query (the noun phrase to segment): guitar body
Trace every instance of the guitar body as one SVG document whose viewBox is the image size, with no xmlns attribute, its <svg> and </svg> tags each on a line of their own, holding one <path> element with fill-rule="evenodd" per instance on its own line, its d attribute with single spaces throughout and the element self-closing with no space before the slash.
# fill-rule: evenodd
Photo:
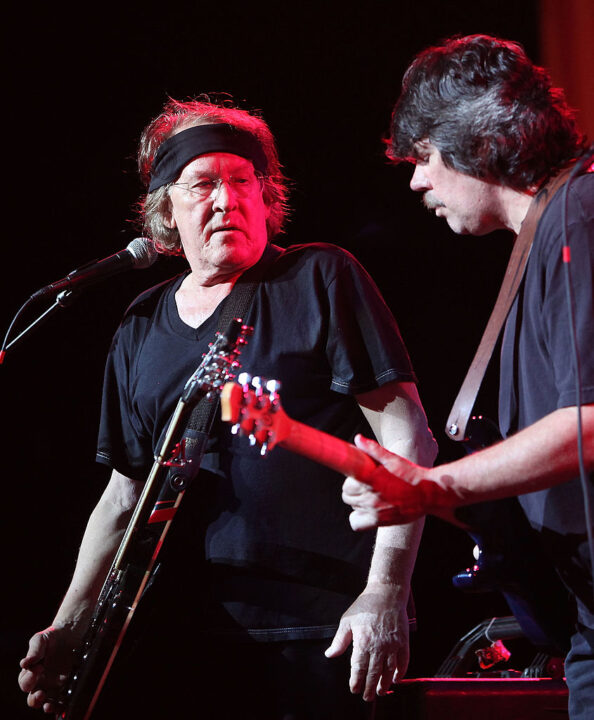
<svg viewBox="0 0 594 720">
<path fill-rule="evenodd" d="M 567 593 L 543 547 L 537 533 L 530 525 L 516 497 L 463 506 L 455 510 L 455 517 L 464 525 L 480 551 L 475 565 L 454 576 L 452 580 L 455 587 L 468 592 L 500 591 L 528 639 L 539 649 L 564 655 L 569 648 L 569 639 L 572 632 Z M 467 429 L 468 441 L 464 443 L 465 451 L 472 453 L 502 440 L 497 427 L 487 418 L 475 417 L 469 421 Z"/>
</svg>

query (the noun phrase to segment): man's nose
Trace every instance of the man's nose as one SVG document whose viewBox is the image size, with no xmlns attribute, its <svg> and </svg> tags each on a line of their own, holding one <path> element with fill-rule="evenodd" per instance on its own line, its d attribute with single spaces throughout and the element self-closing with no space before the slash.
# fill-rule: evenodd
<svg viewBox="0 0 594 720">
<path fill-rule="evenodd" d="M 424 170 L 423 166 L 416 164 L 410 182 L 410 188 L 414 191 L 424 191 L 430 189 L 430 185 L 427 177 Z"/>
<path fill-rule="evenodd" d="M 220 179 L 216 187 L 213 191 L 213 208 L 225 211 L 234 208 L 237 204 L 237 193 L 231 182 L 221 179 Z"/>
</svg>

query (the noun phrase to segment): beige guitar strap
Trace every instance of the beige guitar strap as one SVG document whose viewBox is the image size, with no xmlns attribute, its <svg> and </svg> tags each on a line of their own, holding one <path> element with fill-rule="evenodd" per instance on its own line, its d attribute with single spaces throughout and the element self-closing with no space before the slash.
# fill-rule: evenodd
<svg viewBox="0 0 594 720">
<path fill-rule="evenodd" d="M 552 178 L 534 197 L 515 242 L 499 293 L 478 348 L 448 417 L 445 430 L 449 438 L 457 442 L 466 440 L 466 428 L 488 365 L 493 353 L 495 345 L 521 283 L 538 223 L 546 207 L 556 193 L 568 179 L 573 167 L 568 167 Z"/>
</svg>

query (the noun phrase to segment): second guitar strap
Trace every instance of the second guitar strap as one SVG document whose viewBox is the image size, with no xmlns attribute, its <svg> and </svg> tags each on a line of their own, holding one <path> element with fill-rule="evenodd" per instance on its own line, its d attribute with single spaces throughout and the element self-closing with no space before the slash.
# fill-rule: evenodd
<svg viewBox="0 0 594 720">
<path fill-rule="evenodd" d="M 563 170 L 548 182 L 537 194 L 530 205 L 514 245 L 496 302 L 475 355 L 450 412 L 446 425 L 446 433 L 450 439 L 458 442 L 466 440 L 467 425 L 488 365 L 493 353 L 498 338 L 517 293 L 522 280 L 537 226 L 543 212 L 558 190 L 562 187 L 569 177 L 574 167 L 570 167 Z"/>
</svg>

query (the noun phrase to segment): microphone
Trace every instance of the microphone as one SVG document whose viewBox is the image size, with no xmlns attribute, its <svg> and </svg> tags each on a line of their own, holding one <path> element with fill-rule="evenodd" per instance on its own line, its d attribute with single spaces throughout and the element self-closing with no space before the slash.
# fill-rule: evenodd
<svg viewBox="0 0 594 720">
<path fill-rule="evenodd" d="M 89 285 L 129 269 L 145 269 L 152 265 L 158 258 L 158 254 L 151 240 L 144 237 L 140 237 L 131 241 L 126 248 L 113 255 L 98 261 L 93 261 L 82 267 L 73 271 L 63 278 L 39 290 L 30 297 L 35 300 L 58 294 L 67 290 L 72 290 Z"/>
</svg>

